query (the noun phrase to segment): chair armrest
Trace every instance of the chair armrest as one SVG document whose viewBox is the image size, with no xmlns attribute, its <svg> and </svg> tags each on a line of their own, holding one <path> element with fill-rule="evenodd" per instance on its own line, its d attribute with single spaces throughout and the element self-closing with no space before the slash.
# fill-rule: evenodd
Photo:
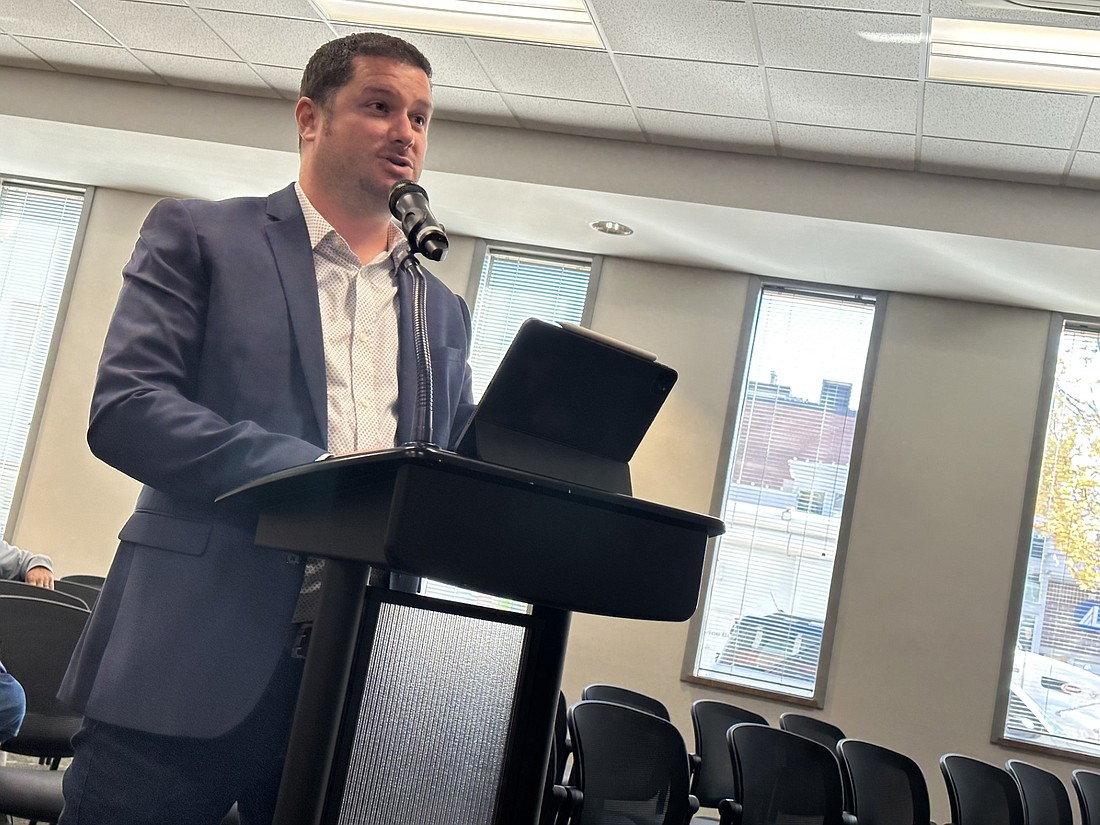
<svg viewBox="0 0 1100 825">
<path fill-rule="evenodd" d="M 549 805 L 544 804 L 540 825 L 564 825 L 569 822 L 572 816 L 580 811 L 583 801 L 583 793 L 578 787 L 556 784 L 551 786 L 549 794 L 551 798 Z"/>
<path fill-rule="evenodd" d="M 740 825 L 743 811 L 741 804 L 731 799 L 724 799 L 719 802 L 718 809 L 720 816 L 720 825 Z"/>
<path fill-rule="evenodd" d="M 688 794 L 688 814 L 685 820 L 685 825 L 689 823 L 694 815 L 700 810 L 700 803 L 697 797 L 692 794 Z"/>
<path fill-rule="evenodd" d="M 702 757 L 698 754 L 692 753 L 688 755 L 689 763 L 689 770 L 691 774 L 697 773 L 702 763 Z"/>
<path fill-rule="evenodd" d="M 858 825 L 857 817 L 846 811 L 842 813 L 842 819 L 843 825 Z"/>
</svg>

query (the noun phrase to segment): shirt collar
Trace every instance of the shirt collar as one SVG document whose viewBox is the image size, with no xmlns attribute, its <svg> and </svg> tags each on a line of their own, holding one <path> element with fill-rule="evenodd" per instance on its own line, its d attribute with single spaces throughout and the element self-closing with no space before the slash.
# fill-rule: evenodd
<svg viewBox="0 0 1100 825">
<path fill-rule="evenodd" d="M 312 250 L 316 252 L 321 244 L 328 240 L 347 246 L 346 242 L 317 209 L 313 206 L 297 181 L 294 186 L 305 220 Z M 395 272 L 409 249 L 409 244 L 398 224 L 391 220 L 388 226 L 387 247 L 387 256 L 391 259 Z"/>
</svg>

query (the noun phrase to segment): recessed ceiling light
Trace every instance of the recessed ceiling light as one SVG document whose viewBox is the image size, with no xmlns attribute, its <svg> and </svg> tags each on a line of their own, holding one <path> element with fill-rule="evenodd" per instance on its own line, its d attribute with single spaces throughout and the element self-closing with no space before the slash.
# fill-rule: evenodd
<svg viewBox="0 0 1100 825">
<path fill-rule="evenodd" d="M 334 22 L 348 22 L 373 26 L 569 46 L 602 48 L 602 42 L 583 0 L 387 0 L 381 3 L 374 0 L 316 0 L 319 7 Z"/>
<path fill-rule="evenodd" d="M 596 221 L 589 224 L 591 228 L 598 232 L 610 235 L 621 236 L 628 236 L 633 234 L 634 230 L 627 225 L 612 221 Z"/>
<path fill-rule="evenodd" d="M 1100 91 L 1100 31 L 981 21 L 932 18 L 928 79 L 953 80 L 975 83 L 1031 88 L 1094 92 Z"/>
</svg>

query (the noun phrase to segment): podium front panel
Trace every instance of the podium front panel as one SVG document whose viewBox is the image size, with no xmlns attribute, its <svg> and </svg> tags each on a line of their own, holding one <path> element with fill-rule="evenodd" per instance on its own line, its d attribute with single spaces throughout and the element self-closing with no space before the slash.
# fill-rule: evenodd
<svg viewBox="0 0 1100 825">
<path fill-rule="evenodd" d="M 323 820 L 334 825 L 503 825 L 502 792 L 508 770 L 507 755 L 516 725 L 518 688 L 536 622 L 531 616 L 477 608 L 418 597 L 402 596 L 373 589 L 365 613 L 360 657 L 353 675 L 333 772 L 334 781 Z"/>
</svg>

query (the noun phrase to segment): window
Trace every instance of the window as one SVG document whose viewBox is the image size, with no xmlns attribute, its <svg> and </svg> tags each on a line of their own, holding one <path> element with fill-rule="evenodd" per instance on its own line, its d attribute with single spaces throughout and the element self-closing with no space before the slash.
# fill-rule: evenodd
<svg viewBox="0 0 1100 825">
<path fill-rule="evenodd" d="M 805 698 L 818 697 L 818 673 L 841 529 L 858 414 L 875 318 L 875 300 L 866 296 L 829 294 L 766 286 L 759 293 L 724 477 L 720 480 L 726 532 L 717 545 L 706 580 L 704 605 L 689 678 Z"/>
<path fill-rule="evenodd" d="M 1063 322 L 1059 331 L 1050 400 L 1037 433 L 1042 449 L 1042 462 L 1033 479 L 1035 503 L 1026 515 L 1020 557 L 1020 617 L 1010 636 L 1011 677 L 1002 691 L 998 739 L 1100 757 L 1100 323 Z"/>
<path fill-rule="evenodd" d="M 471 300 L 473 326 L 470 363 L 473 374 L 473 391 L 476 400 L 480 398 L 522 323 L 531 317 L 546 321 L 582 324 L 589 320 L 590 296 L 594 295 L 599 262 L 591 259 L 525 248 L 499 246 L 479 243 L 475 260 L 476 286 Z M 421 592 L 429 596 L 523 612 L 528 608 L 525 604 L 463 589 L 431 580 L 424 580 Z"/>
<path fill-rule="evenodd" d="M 473 334 L 471 360 L 475 398 L 480 398 L 522 322 L 531 317 L 547 321 L 581 324 L 588 321 L 586 313 L 589 295 L 594 293 L 593 260 L 520 249 L 486 245 L 479 263 L 480 270 L 473 299 Z"/>
<path fill-rule="evenodd" d="M 5 532 L 20 480 L 20 473 L 32 434 L 35 417 L 59 318 L 84 205 L 84 192 L 38 185 L 0 181 L 0 533 Z"/>
</svg>

